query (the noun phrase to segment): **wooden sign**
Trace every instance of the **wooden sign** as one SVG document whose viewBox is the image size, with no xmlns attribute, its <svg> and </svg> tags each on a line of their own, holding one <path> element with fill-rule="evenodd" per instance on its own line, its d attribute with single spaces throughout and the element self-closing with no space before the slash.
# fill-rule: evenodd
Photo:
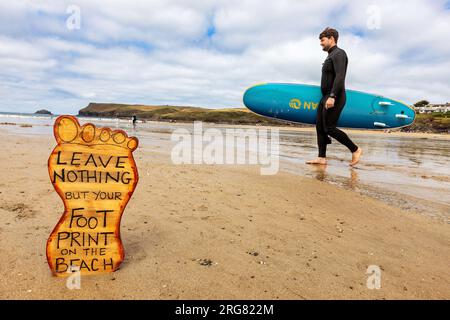
<svg viewBox="0 0 450 320">
<path fill-rule="evenodd" d="M 46 251 L 48 264 L 54 275 L 68 275 L 70 271 L 79 270 L 83 274 L 110 272 L 116 271 L 124 258 L 124 251 L 120 236 L 120 224 L 122 215 L 126 206 L 136 187 L 138 180 L 138 173 L 132 153 L 138 146 L 138 138 L 130 137 L 122 130 L 112 130 L 108 128 L 98 128 L 89 123 L 81 126 L 76 118 L 72 116 L 61 116 L 56 119 L 54 126 L 54 134 L 57 144 L 48 160 L 48 168 L 51 181 L 55 189 L 63 201 L 65 210 L 61 218 L 48 239 Z"/>
</svg>

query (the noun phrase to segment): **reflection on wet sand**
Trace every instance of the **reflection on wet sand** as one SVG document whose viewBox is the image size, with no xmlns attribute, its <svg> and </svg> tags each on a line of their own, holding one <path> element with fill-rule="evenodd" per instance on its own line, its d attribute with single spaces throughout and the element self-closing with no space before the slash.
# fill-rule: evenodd
<svg viewBox="0 0 450 320">
<path fill-rule="evenodd" d="M 311 168 L 312 172 L 314 172 L 314 175 L 315 179 L 322 181 L 325 181 L 326 177 L 326 171 L 327 165 L 312 165 Z"/>
<path fill-rule="evenodd" d="M 348 183 L 346 185 L 347 188 L 354 190 L 358 185 L 359 176 L 357 170 L 350 168 L 349 173 L 350 171 L 350 175 L 348 179 L 347 178 Z"/>
<path fill-rule="evenodd" d="M 311 171 L 311 176 L 317 180 L 321 181 L 330 182 L 334 180 L 334 176 L 331 174 L 327 174 L 327 170 L 329 166 L 328 164 L 326 165 L 310 165 Z M 349 166 L 347 175 L 342 177 L 341 182 L 342 186 L 348 189 L 353 190 L 358 187 L 359 179 L 359 175 L 357 170 Z"/>
</svg>

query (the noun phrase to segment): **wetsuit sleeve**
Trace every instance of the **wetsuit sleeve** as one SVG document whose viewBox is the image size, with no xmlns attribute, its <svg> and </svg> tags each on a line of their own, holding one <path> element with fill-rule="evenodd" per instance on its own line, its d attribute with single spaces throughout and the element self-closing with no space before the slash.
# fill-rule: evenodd
<svg viewBox="0 0 450 320">
<path fill-rule="evenodd" d="M 341 91 L 343 91 L 345 87 L 345 81 L 347 65 L 347 56 L 345 52 L 343 51 L 339 51 L 341 52 L 336 52 L 336 54 L 331 58 L 335 72 L 336 75 L 334 80 L 333 85 L 331 92 L 332 94 L 337 95 L 341 93 Z"/>
</svg>

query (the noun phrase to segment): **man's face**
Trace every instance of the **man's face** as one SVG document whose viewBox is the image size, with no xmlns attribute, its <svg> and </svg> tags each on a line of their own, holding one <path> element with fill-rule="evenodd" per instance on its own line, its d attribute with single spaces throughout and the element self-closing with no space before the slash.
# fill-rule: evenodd
<svg viewBox="0 0 450 320">
<path fill-rule="evenodd" d="M 322 37 L 320 40 L 320 45 L 322 46 L 323 50 L 323 51 L 327 51 L 335 44 L 334 39 L 333 37 L 327 38 L 329 37 Z"/>
</svg>

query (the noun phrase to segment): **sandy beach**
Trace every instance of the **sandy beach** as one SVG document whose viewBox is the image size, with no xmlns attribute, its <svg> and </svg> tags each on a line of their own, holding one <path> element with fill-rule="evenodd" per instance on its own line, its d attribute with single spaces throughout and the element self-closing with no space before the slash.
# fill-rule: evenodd
<svg viewBox="0 0 450 320">
<path fill-rule="evenodd" d="M 0 127 L 4 148 L 0 156 L 0 250 L 2 257 L 0 268 L 0 298 L 5 299 L 340 299 L 450 299 L 450 229 L 447 223 L 400 209 L 366 196 L 309 178 L 282 172 L 272 176 L 261 176 L 258 166 L 243 165 L 237 166 L 175 165 L 166 157 L 149 148 L 140 147 L 133 153 L 139 170 L 140 181 L 123 217 L 121 228 L 126 257 L 120 269 L 115 273 L 82 277 L 80 290 L 67 290 L 65 279 L 51 276 L 45 256 L 46 240 L 63 211 L 63 204 L 51 185 L 47 170 L 47 159 L 55 143 L 53 136 L 24 136 L 10 134 Z M 381 290 L 369 290 L 366 285 L 367 267 L 375 264 L 382 269 Z"/>
</svg>

